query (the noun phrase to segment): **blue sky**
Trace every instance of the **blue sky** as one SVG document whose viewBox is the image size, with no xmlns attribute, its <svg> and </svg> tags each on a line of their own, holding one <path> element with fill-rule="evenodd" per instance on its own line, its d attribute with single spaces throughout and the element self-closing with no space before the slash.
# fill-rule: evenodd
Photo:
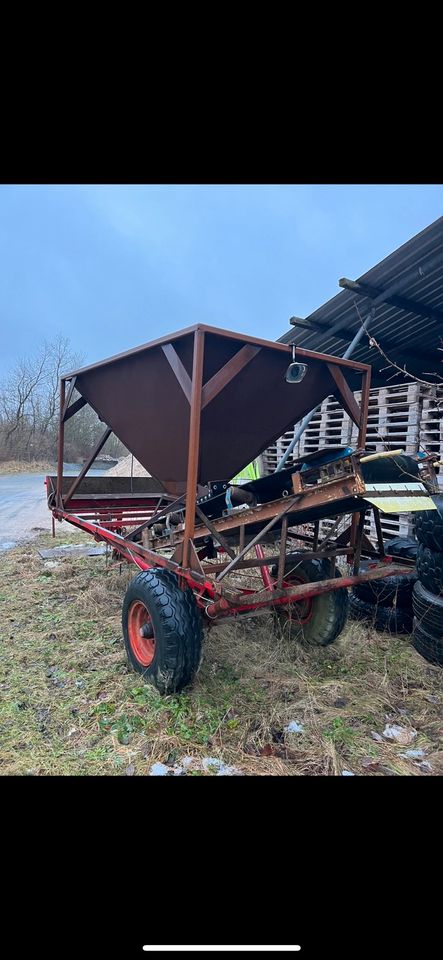
<svg viewBox="0 0 443 960">
<path fill-rule="evenodd" d="M 70 336 L 74 350 L 83 354 L 85 362 L 92 362 L 196 322 L 203 322 L 275 339 L 287 329 L 290 315 L 305 316 L 339 291 L 338 280 L 341 276 L 356 278 L 443 213 L 443 185 L 0 185 L 0 321 L 1 337 L 0 374 L 6 371 L 17 355 L 32 352 L 41 340 L 61 332 Z"/>
</svg>

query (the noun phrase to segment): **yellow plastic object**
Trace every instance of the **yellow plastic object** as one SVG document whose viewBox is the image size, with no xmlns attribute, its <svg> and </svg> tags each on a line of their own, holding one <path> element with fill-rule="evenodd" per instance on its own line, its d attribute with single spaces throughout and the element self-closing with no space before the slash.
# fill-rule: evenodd
<svg viewBox="0 0 443 960">
<path fill-rule="evenodd" d="M 364 499 L 371 503 L 384 513 L 394 513 L 399 514 L 427 510 L 432 510 L 437 509 L 435 504 L 431 498 L 426 496 L 391 496 L 377 497 L 364 495 Z"/>
<path fill-rule="evenodd" d="M 437 509 L 434 502 L 428 494 L 423 483 L 417 481 L 413 482 L 373 483 L 366 483 L 364 498 L 384 513 L 405 513 Z"/>
<path fill-rule="evenodd" d="M 257 461 L 254 461 L 248 465 L 241 470 L 235 477 L 231 479 L 230 483 L 234 485 L 239 482 L 246 482 L 251 480 L 255 480 L 260 478 L 260 474 Z"/>
<path fill-rule="evenodd" d="M 360 458 L 360 462 L 363 463 L 376 460 L 383 458 L 396 456 L 404 454 L 403 448 L 391 451 L 385 451 L 379 452 L 365 456 Z"/>
</svg>

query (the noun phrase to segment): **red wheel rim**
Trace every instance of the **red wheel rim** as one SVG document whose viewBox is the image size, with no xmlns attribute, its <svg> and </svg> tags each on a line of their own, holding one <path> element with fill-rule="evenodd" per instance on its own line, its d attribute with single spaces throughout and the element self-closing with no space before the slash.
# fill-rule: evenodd
<svg viewBox="0 0 443 960">
<path fill-rule="evenodd" d="M 313 598 L 308 597 L 288 605 L 282 605 L 282 608 L 288 620 L 295 620 L 301 626 L 306 625 L 311 619 L 313 612 Z M 294 575 L 288 580 L 283 580 L 283 587 L 287 588 L 295 585 L 307 583 L 306 579 L 302 577 L 298 577 Z"/>
<path fill-rule="evenodd" d="M 130 645 L 135 657 L 141 665 L 147 667 L 151 664 L 155 654 L 155 636 L 151 618 L 147 609 L 141 601 L 133 601 L 128 610 L 128 633 Z"/>
</svg>

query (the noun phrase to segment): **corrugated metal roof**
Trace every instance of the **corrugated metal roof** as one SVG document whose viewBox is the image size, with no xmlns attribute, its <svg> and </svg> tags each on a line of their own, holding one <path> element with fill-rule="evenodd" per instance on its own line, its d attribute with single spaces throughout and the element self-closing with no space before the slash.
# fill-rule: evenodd
<svg viewBox="0 0 443 960">
<path fill-rule="evenodd" d="M 377 340 L 390 359 L 414 375 L 441 383 L 443 354 L 438 348 L 443 347 L 443 216 L 423 230 L 358 279 L 358 283 L 370 285 L 388 293 L 390 286 L 399 288 L 391 295 L 414 302 L 416 308 L 425 308 L 433 312 L 431 316 L 425 316 L 413 309 L 381 301 L 375 307 L 375 314 L 366 333 L 352 354 L 352 359 L 372 365 L 374 383 L 379 385 L 383 382 L 395 383 L 408 378 L 388 366 L 375 345 L 370 346 L 369 334 Z M 363 320 L 367 319 L 374 300 L 349 289 L 345 289 L 306 318 L 316 328 L 311 331 L 295 325 L 279 341 L 287 343 L 295 342 L 300 347 L 341 357 L 361 325 L 356 306 Z"/>
</svg>

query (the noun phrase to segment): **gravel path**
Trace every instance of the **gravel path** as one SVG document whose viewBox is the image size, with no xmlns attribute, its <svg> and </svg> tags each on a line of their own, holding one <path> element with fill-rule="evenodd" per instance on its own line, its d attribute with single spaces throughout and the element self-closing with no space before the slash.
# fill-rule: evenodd
<svg viewBox="0 0 443 960">
<path fill-rule="evenodd" d="M 47 506 L 46 497 L 45 474 L 28 473 L 4 475 L 0 476 L 0 551 L 13 547 L 18 543 L 36 536 L 40 531 L 51 531 L 51 514 Z M 65 465 L 64 476 L 74 476 L 78 473 L 80 468 L 76 465 Z M 91 470 L 88 475 L 103 475 L 104 470 Z"/>
</svg>

